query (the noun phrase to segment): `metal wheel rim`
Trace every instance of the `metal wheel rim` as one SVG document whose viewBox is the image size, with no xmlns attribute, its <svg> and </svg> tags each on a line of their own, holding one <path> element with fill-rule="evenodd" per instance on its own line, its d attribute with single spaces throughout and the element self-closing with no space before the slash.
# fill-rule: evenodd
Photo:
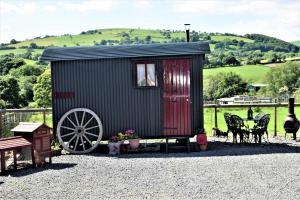
<svg viewBox="0 0 300 200">
<path fill-rule="evenodd" d="M 102 139 L 103 131 L 102 123 L 99 117 L 92 110 L 85 108 L 74 108 L 65 113 L 61 118 L 57 126 L 57 136 L 60 143 L 64 149 L 71 153 L 78 154 L 88 153 L 94 150 L 98 145 Z M 92 127 L 88 126 L 94 118 L 97 125 Z M 72 132 L 65 134 L 62 133 L 61 129 L 68 129 Z M 69 121 L 72 126 L 67 127 L 63 125 L 66 120 Z M 87 130 L 95 129 L 97 128 L 99 129 L 96 134 L 90 132 Z M 90 114 L 92 117 L 84 122 L 86 114 Z M 81 120 L 78 119 L 78 112 L 83 112 Z M 76 120 L 71 120 L 69 116 L 74 114 Z M 75 141 L 74 148 L 71 148 L 70 143 Z M 97 140 L 90 141 L 89 136 L 94 138 Z M 90 148 L 86 148 L 85 144 L 89 144 Z M 83 149 L 77 150 L 80 145 Z M 71 139 L 65 139 L 70 135 Z"/>
</svg>

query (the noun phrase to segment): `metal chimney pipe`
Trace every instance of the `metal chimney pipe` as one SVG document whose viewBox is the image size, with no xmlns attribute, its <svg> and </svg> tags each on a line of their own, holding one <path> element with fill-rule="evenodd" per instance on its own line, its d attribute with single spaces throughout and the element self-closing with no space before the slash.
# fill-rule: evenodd
<svg viewBox="0 0 300 200">
<path fill-rule="evenodd" d="M 188 43 L 190 40 L 190 24 L 183 24 L 185 25 L 186 33 L 186 39 Z"/>
</svg>

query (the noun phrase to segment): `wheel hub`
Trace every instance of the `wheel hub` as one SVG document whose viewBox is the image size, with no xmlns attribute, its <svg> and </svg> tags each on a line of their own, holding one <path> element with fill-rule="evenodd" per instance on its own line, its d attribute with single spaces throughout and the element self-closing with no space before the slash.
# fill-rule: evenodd
<svg viewBox="0 0 300 200">
<path fill-rule="evenodd" d="M 82 127 L 77 127 L 75 131 L 78 136 L 81 137 L 84 133 L 85 129 Z"/>
</svg>

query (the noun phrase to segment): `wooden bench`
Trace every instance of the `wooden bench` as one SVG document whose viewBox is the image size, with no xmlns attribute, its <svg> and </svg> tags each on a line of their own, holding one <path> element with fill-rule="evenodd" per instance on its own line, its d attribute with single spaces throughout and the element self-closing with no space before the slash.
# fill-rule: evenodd
<svg viewBox="0 0 300 200">
<path fill-rule="evenodd" d="M 15 171 L 17 168 L 17 150 L 20 149 L 24 148 L 29 147 L 31 148 L 32 160 L 33 165 L 35 165 L 34 155 L 32 147 L 32 144 L 24 138 L 20 136 L 14 136 L 16 137 L 1 138 L 0 140 L 0 144 L 1 162 L 1 174 L 4 174 L 6 169 L 5 152 L 8 151 L 13 151 L 13 155 L 14 167 Z"/>
</svg>

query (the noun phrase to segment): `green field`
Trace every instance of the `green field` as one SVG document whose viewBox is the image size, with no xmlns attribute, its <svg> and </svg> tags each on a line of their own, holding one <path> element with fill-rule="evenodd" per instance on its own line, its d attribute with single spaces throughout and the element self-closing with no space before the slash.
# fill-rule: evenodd
<svg viewBox="0 0 300 200">
<path fill-rule="evenodd" d="M 244 65 L 246 66 L 232 67 L 221 67 L 217 68 L 205 69 L 203 71 L 204 86 L 208 84 L 209 76 L 214 75 L 220 72 L 233 72 L 240 75 L 246 82 L 251 83 L 265 83 L 266 79 L 266 77 L 265 79 L 267 73 L 270 72 L 271 68 L 261 65 Z"/>
<path fill-rule="evenodd" d="M 3 55 L 4 55 L 12 53 L 16 55 L 21 54 L 22 54 L 26 53 L 27 49 L 22 48 L 18 49 L 18 48 L 16 49 L 0 50 L 0 56 Z M 38 54 L 36 53 L 43 54 L 41 53 L 45 50 L 43 49 L 33 49 L 32 52 L 33 50 L 32 54 Z"/>
<path fill-rule="evenodd" d="M 151 35 L 152 41 L 159 42 L 168 42 L 172 40 L 167 38 L 161 34 L 160 30 L 142 29 L 115 28 L 111 29 L 98 29 L 98 33 L 92 34 L 62 35 L 64 36 L 53 36 L 45 38 L 42 38 L 27 40 L 21 42 L 13 45 L 8 45 L 13 47 L 19 48 L 23 46 L 28 46 L 32 43 L 36 43 L 39 46 L 48 46 L 52 45 L 57 46 L 76 46 L 77 44 L 81 46 L 90 46 L 94 45 L 94 41 L 98 43 L 102 40 L 120 40 L 123 38 L 120 33 L 128 33 L 132 39 L 136 37 L 140 39 L 145 39 L 147 35 Z M 231 40 L 235 39 L 239 41 L 243 40 L 245 42 L 253 42 L 253 40 L 241 37 L 235 36 L 215 35 L 211 36 L 212 40 L 217 41 L 224 41 L 226 38 Z M 185 32 L 171 32 L 171 38 L 185 38 Z"/>
<path fill-rule="evenodd" d="M 255 41 L 247 38 L 246 38 L 235 36 L 218 35 L 213 35 L 215 36 L 211 36 L 211 39 L 215 41 L 223 41 L 227 39 L 234 40 L 234 39 L 238 41 L 244 40 L 242 41 L 252 43 Z"/>
<path fill-rule="evenodd" d="M 291 43 L 296 45 L 299 46 L 300 46 L 300 40 L 296 41 L 291 42 Z"/>
<path fill-rule="evenodd" d="M 227 127 L 224 118 L 224 113 L 227 112 L 238 115 L 239 116 L 244 118 L 247 117 L 247 108 L 219 108 L 217 117 L 218 121 L 218 128 L 222 130 L 223 131 L 227 131 Z M 204 111 L 204 125 L 206 130 L 209 135 L 212 135 L 212 129 L 214 126 L 214 108 L 205 108 Z M 288 110 L 287 108 L 281 107 L 282 108 L 277 108 L 277 131 L 278 135 L 284 135 L 283 122 L 286 116 L 287 116 Z M 274 135 L 274 108 L 268 108 L 270 107 L 266 108 L 260 108 L 260 112 L 266 113 L 271 115 L 271 119 L 268 128 L 269 135 Z M 300 107 L 295 107 L 295 114 L 300 117 Z M 253 107 L 254 112 L 254 116 L 258 113 L 256 109 L 254 108 Z M 249 122 L 249 126 L 251 127 L 253 126 L 253 122 Z"/>
<path fill-rule="evenodd" d="M 90 34 L 67 35 L 61 36 L 55 36 L 44 38 L 35 39 L 22 41 L 22 42 L 8 46 L 13 46 L 17 48 L 24 46 L 28 46 L 32 43 L 36 43 L 39 46 L 48 46 L 52 45 L 57 46 L 75 46 L 78 44 L 81 46 L 93 46 L 95 42 L 99 43 L 102 40 L 121 40 L 122 38 L 121 33 L 125 32 L 126 33 L 130 34 L 131 38 L 137 37 L 140 39 L 145 39 L 149 34 L 153 41 L 161 42 L 165 41 L 169 41 L 172 39 L 166 39 L 160 32 L 160 30 L 135 29 L 121 28 L 114 28 L 112 29 L 99 29 L 98 31 L 102 33 Z M 170 33 L 171 37 L 185 37 L 185 32 L 176 32 L 174 33 Z"/>
</svg>

